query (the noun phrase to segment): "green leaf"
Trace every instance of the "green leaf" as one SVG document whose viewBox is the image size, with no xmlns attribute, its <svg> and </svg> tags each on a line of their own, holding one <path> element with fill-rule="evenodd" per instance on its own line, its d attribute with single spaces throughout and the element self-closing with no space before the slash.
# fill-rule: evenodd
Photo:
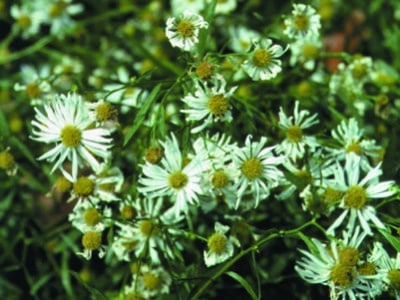
<svg viewBox="0 0 400 300">
<path fill-rule="evenodd" d="M 68 251 L 64 251 L 62 257 L 62 261 L 60 273 L 61 279 L 62 284 L 69 298 L 71 299 L 75 298 L 74 295 L 71 284 L 69 268 L 68 263 L 69 253 Z"/>
<path fill-rule="evenodd" d="M 39 167 L 39 166 L 33 155 L 31 153 L 27 146 L 24 145 L 20 140 L 13 136 L 9 140 L 10 145 L 14 146 L 14 147 L 19 149 L 22 154 L 34 165 L 37 167 Z"/>
<path fill-rule="evenodd" d="M 42 288 L 50 279 L 53 275 L 52 273 L 48 274 L 43 276 L 37 281 L 33 284 L 30 290 L 30 294 L 32 295 L 36 295 L 40 288 Z"/>
<path fill-rule="evenodd" d="M 225 273 L 243 286 L 248 293 L 250 295 L 251 299 L 256 300 L 260 299 L 254 291 L 246 279 L 237 273 L 232 271 L 229 271 Z"/>
<path fill-rule="evenodd" d="M 400 252 L 400 240 L 399 238 L 392 235 L 389 231 L 383 230 L 379 230 L 379 231 L 385 238 L 395 249 L 398 252 Z"/>
<path fill-rule="evenodd" d="M 90 294 L 91 295 L 91 299 L 102 300 L 107 300 L 107 298 L 102 292 L 95 288 L 89 285 L 81 279 L 81 278 L 78 273 L 74 272 L 71 271 L 70 273 L 74 276 L 77 281 L 85 287 Z"/>
<path fill-rule="evenodd" d="M 126 146 L 136 132 L 142 124 L 146 116 L 146 115 L 159 94 L 162 85 L 160 82 L 152 91 L 146 99 L 142 106 L 139 110 L 136 116 L 133 121 L 133 123 L 131 127 L 126 134 L 124 139 L 123 146 Z"/>
<path fill-rule="evenodd" d="M 0 131 L 4 137 L 9 136 L 10 132 L 9 131 L 8 123 L 6 119 L 2 110 L 1 108 L 0 110 Z"/>
<path fill-rule="evenodd" d="M 297 234 L 304 242 L 307 246 L 308 249 L 313 253 L 318 253 L 318 250 L 310 238 L 305 235 L 302 232 L 298 232 Z"/>
</svg>

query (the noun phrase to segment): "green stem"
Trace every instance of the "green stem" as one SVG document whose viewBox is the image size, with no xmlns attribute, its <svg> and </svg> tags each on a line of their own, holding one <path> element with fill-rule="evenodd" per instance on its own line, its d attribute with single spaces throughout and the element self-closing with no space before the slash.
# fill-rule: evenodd
<svg viewBox="0 0 400 300">
<path fill-rule="evenodd" d="M 315 218 L 312 219 L 312 220 L 294 229 L 289 230 L 285 231 L 283 230 L 274 232 L 260 240 L 253 245 L 243 250 L 230 260 L 224 265 L 215 273 L 199 288 L 191 299 L 194 300 L 198 299 L 208 287 L 209 285 L 222 275 L 227 272 L 229 268 L 235 264 L 238 260 L 250 252 L 257 251 L 260 246 L 261 246 L 270 240 L 280 237 L 296 234 L 305 228 L 311 225 L 316 225 Z"/>
</svg>

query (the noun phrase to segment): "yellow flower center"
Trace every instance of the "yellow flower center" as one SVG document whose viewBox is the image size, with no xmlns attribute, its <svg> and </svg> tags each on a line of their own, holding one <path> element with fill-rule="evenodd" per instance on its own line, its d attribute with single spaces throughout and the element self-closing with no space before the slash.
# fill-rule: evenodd
<svg viewBox="0 0 400 300">
<path fill-rule="evenodd" d="M 155 236 L 158 232 L 158 229 L 156 225 L 153 221 L 149 220 L 142 220 L 140 223 L 139 228 L 142 234 L 147 237 Z"/>
<path fill-rule="evenodd" d="M 188 178 L 187 175 L 182 172 L 178 171 L 171 174 L 170 173 L 169 179 L 169 183 L 172 188 L 176 189 L 180 189 L 186 186 L 188 182 Z"/>
<path fill-rule="evenodd" d="M 263 167 L 260 160 L 257 158 L 248 158 L 242 165 L 241 170 L 242 172 L 248 179 L 253 180 L 258 178 L 262 175 L 263 169 Z"/>
<path fill-rule="evenodd" d="M 28 83 L 25 88 L 25 92 L 29 98 L 33 99 L 37 98 L 40 94 L 40 92 L 41 92 L 39 87 L 38 84 L 34 83 Z"/>
<path fill-rule="evenodd" d="M 214 188 L 223 188 L 228 185 L 229 179 L 229 178 L 227 174 L 222 170 L 216 170 L 212 175 L 212 177 L 211 182 Z"/>
<path fill-rule="evenodd" d="M 92 231 L 89 231 L 84 234 L 82 238 L 82 244 L 85 249 L 90 250 L 95 250 L 101 247 L 101 233 Z"/>
<path fill-rule="evenodd" d="M 356 63 L 353 65 L 352 72 L 352 76 L 357 79 L 361 79 L 367 75 L 367 68 L 365 64 L 361 63 Z"/>
<path fill-rule="evenodd" d="M 16 21 L 19 27 L 24 28 L 22 29 L 27 29 L 32 23 L 31 18 L 27 15 L 20 15 Z"/>
<path fill-rule="evenodd" d="M 296 143 L 300 141 L 303 137 L 303 132 L 300 126 L 296 125 L 293 125 L 289 127 L 286 132 L 286 138 L 291 142 Z"/>
<path fill-rule="evenodd" d="M 337 190 L 330 187 L 327 187 L 325 191 L 324 196 L 326 200 L 333 203 L 337 202 L 342 198 L 343 194 L 343 192 Z"/>
<path fill-rule="evenodd" d="M 0 153 L 0 168 L 6 170 L 7 170 L 11 169 L 14 165 L 14 158 L 12 154 L 11 154 L 7 151 L 3 151 L 1 152 Z"/>
<path fill-rule="evenodd" d="M 90 207 L 84 212 L 83 217 L 84 222 L 89 226 L 94 226 L 98 224 L 102 220 L 102 216 L 95 207 Z"/>
<path fill-rule="evenodd" d="M 134 218 L 136 214 L 134 207 L 133 207 L 129 205 L 125 205 L 122 209 L 121 212 L 121 216 L 125 219 L 130 220 Z"/>
<path fill-rule="evenodd" d="M 366 262 L 364 263 L 358 267 L 358 273 L 361 275 L 367 276 L 369 275 L 373 275 L 377 274 L 376 269 L 376 265 L 370 262 Z"/>
<path fill-rule="evenodd" d="M 143 274 L 143 283 L 146 288 L 150 290 L 156 290 L 160 288 L 162 282 L 161 281 L 160 277 L 150 272 Z"/>
<path fill-rule="evenodd" d="M 183 38 L 189 38 L 193 36 L 195 27 L 194 27 L 193 23 L 187 20 L 181 20 L 177 26 L 177 33 Z"/>
<path fill-rule="evenodd" d="M 315 59 L 318 55 L 319 51 L 318 46 L 317 48 L 314 44 L 308 43 L 304 45 L 302 51 L 303 56 L 309 59 Z"/>
<path fill-rule="evenodd" d="M 115 116 L 116 112 L 115 108 L 109 103 L 105 102 L 98 105 L 97 104 L 96 110 L 96 114 L 97 120 L 102 121 L 106 121 L 111 119 Z"/>
<path fill-rule="evenodd" d="M 151 147 L 147 149 L 145 153 L 145 160 L 152 164 L 156 164 L 160 162 L 163 156 L 163 151 L 161 148 L 157 147 Z"/>
<path fill-rule="evenodd" d="M 363 154 L 362 148 L 358 142 L 353 142 L 347 146 L 346 149 L 346 153 L 349 153 L 353 152 L 355 154 L 359 156 Z"/>
<path fill-rule="evenodd" d="M 387 277 L 390 281 L 390 286 L 395 289 L 398 290 L 400 289 L 400 270 L 396 269 L 393 269 L 388 272 Z"/>
<path fill-rule="evenodd" d="M 253 63 L 256 67 L 263 68 L 264 68 L 270 65 L 272 58 L 271 54 L 268 50 L 264 49 L 258 49 L 254 51 L 253 56 Z"/>
<path fill-rule="evenodd" d="M 299 14 L 295 16 L 294 15 L 293 22 L 297 30 L 302 31 L 306 30 L 309 26 L 309 19 L 307 15 L 301 14 Z"/>
<path fill-rule="evenodd" d="M 49 14 L 52 18 L 56 18 L 62 15 L 63 11 L 64 12 L 68 5 L 69 4 L 63 1 L 57 1 L 57 2 L 51 5 L 49 9 Z"/>
<path fill-rule="evenodd" d="M 214 71 L 214 66 L 210 63 L 206 61 L 202 61 L 196 68 L 196 72 L 197 76 L 201 79 L 205 79 L 209 78 L 213 75 Z"/>
<path fill-rule="evenodd" d="M 215 116 L 219 116 L 224 114 L 228 109 L 229 105 L 229 102 L 227 98 L 220 94 L 219 95 L 215 95 L 211 96 L 208 100 L 208 108 L 212 115 L 213 114 Z"/>
<path fill-rule="evenodd" d="M 209 237 L 207 244 L 210 251 L 211 252 L 217 254 L 221 254 L 226 248 L 227 243 L 227 239 L 225 236 L 225 235 L 219 233 L 215 233 Z"/>
<path fill-rule="evenodd" d="M 295 174 L 298 178 L 302 179 L 305 183 L 310 184 L 312 183 L 312 179 L 313 179 L 311 175 L 307 170 L 301 169 L 302 170 L 298 170 Z"/>
<path fill-rule="evenodd" d="M 72 148 L 76 147 L 80 144 L 82 136 L 82 133 L 80 129 L 73 125 L 67 125 L 62 128 L 60 135 L 61 140 L 63 144 L 67 147 L 71 147 Z"/>
<path fill-rule="evenodd" d="M 62 176 L 62 177 L 57 178 L 56 183 L 55 181 L 55 186 L 57 190 L 63 193 L 64 192 L 66 192 L 70 190 L 72 186 L 72 183 L 66 179 L 66 178 Z"/>
<path fill-rule="evenodd" d="M 83 177 L 79 177 L 75 183 L 73 185 L 73 189 L 74 193 L 78 196 L 89 196 L 94 190 L 94 185 L 95 187 L 93 180 L 89 179 L 88 177 L 82 176 Z"/>
<path fill-rule="evenodd" d="M 359 251 L 355 248 L 350 247 L 346 247 L 339 252 L 339 262 L 344 265 L 350 266 L 354 266 L 357 264 L 359 256 Z"/>
<path fill-rule="evenodd" d="M 344 202 L 346 206 L 355 209 L 359 209 L 363 207 L 366 203 L 367 201 L 366 192 L 364 188 L 360 186 L 356 185 L 349 187 L 344 197 Z"/>
<path fill-rule="evenodd" d="M 330 278 L 333 283 L 338 287 L 343 288 L 351 286 L 356 274 L 354 269 L 352 266 L 344 265 L 339 263 L 335 265 L 332 269 L 330 273 Z"/>
</svg>

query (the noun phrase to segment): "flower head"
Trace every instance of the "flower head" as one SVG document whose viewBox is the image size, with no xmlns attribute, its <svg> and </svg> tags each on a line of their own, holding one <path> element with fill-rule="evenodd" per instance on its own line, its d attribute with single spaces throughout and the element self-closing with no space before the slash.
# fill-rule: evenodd
<svg viewBox="0 0 400 300">
<path fill-rule="evenodd" d="M 319 30 L 321 26 L 320 21 L 320 16 L 316 12 L 314 8 L 308 5 L 302 4 L 293 4 L 292 14 L 289 18 L 285 19 L 284 23 L 286 27 L 284 31 L 284 34 L 291 38 L 302 38 L 306 36 L 319 36 Z"/>
</svg>

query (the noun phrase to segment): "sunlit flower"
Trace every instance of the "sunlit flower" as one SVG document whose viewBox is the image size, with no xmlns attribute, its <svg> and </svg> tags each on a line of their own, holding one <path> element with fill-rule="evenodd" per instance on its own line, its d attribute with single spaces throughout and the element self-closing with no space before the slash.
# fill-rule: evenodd
<svg viewBox="0 0 400 300">
<path fill-rule="evenodd" d="M 229 230 L 229 227 L 223 225 L 216 221 L 214 230 L 216 231 L 207 239 L 208 250 L 204 252 L 204 260 L 207 267 L 211 267 L 212 266 L 223 262 L 233 256 L 234 250 L 234 245 L 239 246 L 239 242 L 234 236 L 227 237 L 226 234 Z"/>
<path fill-rule="evenodd" d="M 17 27 L 21 32 L 22 38 L 26 39 L 36 35 L 40 32 L 40 25 L 44 22 L 45 18 L 40 12 L 35 9 L 34 2 L 29 1 L 25 1 L 20 5 L 15 4 L 11 5 L 10 9 L 10 13 L 11 17 L 15 19 L 15 24 L 14 22 L 13 27 Z"/>
<path fill-rule="evenodd" d="M 93 121 L 88 117 L 88 112 L 81 97 L 76 94 L 69 94 L 67 95 L 57 95 L 53 101 L 48 104 L 44 104 L 42 111 L 35 107 L 36 115 L 36 119 L 32 121 L 33 129 L 31 139 L 48 144 L 54 144 L 53 148 L 38 158 L 40 160 L 46 160 L 52 162 L 56 161 L 51 171 L 52 172 L 59 168 L 65 177 L 71 181 L 76 181 L 79 169 L 85 166 L 89 166 L 95 171 L 99 170 L 100 164 L 94 156 L 98 156 L 104 159 L 108 159 L 111 155 L 109 151 L 112 139 L 108 137 L 110 133 L 108 130 L 101 128 L 92 128 Z M 62 165 L 66 161 L 70 161 L 72 165 L 71 172 L 67 172 Z"/>
<path fill-rule="evenodd" d="M 111 218 L 112 213 L 111 208 L 107 207 L 103 207 L 98 204 L 93 204 L 89 201 L 80 201 L 74 206 L 73 211 L 69 213 L 68 218 L 72 225 L 83 233 L 91 231 L 102 232 L 107 227 L 111 226 L 113 222 Z"/>
<path fill-rule="evenodd" d="M 196 13 L 199 13 L 204 9 L 205 5 L 205 1 L 184 0 L 171 0 L 170 2 L 172 13 L 175 15 L 182 13 L 186 10 Z"/>
<path fill-rule="evenodd" d="M 360 180 L 360 158 L 354 155 L 347 157 L 345 169 L 338 165 L 335 171 L 335 183 L 334 188 L 342 193 L 342 197 L 339 206 L 343 211 L 341 215 L 332 223 L 327 232 L 333 235 L 335 229 L 340 226 L 346 217 L 348 217 L 348 223 L 347 227 L 354 227 L 358 222 L 368 235 L 372 233 L 369 222 L 372 222 L 378 229 L 385 229 L 385 225 L 381 222 L 376 214 L 376 210 L 372 205 L 371 200 L 386 198 L 391 196 L 396 192 L 390 188 L 394 185 L 394 181 L 387 181 L 379 182 L 379 177 L 382 173 L 379 163 L 376 167 L 369 170 L 365 177 Z"/>
<path fill-rule="evenodd" d="M 261 36 L 258 32 L 247 28 L 243 26 L 233 26 L 229 27 L 228 31 L 230 38 L 230 48 L 234 51 L 240 53 L 249 51 L 253 44 L 253 40 L 258 40 L 262 37 Z"/>
<path fill-rule="evenodd" d="M 250 53 L 248 59 L 243 62 L 242 67 L 245 72 L 255 81 L 262 80 L 269 80 L 276 77 L 282 70 L 281 65 L 281 61 L 278 59 L 285 53 L 286 49 L 284 49 L 279 45 L 274 45 L 271 39 L 263 39 L 259 41 L 252 41 L 255 45 L 255 49 Z"/>
<path fill-rule="evenodd" d="M 211 124 L 219 121 L 228 123 L 232 121 L 230 99 L 237 87 L 233 87 L 226 91 L 226 82 L 222 76 L 216 76 L 212 82 L 214 86 L 208 87 L 207 83 L 201 84 L 203 83 L 197 81 L 195 86 L 196 90 L 193 94 L 189 94 L 181 100 L 190 108 L 186 109 L 182 109 L 181 111 L 186 114 L 186 119 L 189 121 L 200 121 L 203 123 L 191 130 L 192 133 L 198 133 Z"/>
<path fill-rule="evenodd" d="M 83 247 L 83 251 L 81 252 L 77 252 L 77 254 L 83 257 L 88 260 L 90 260 L 92 256 L 93 251 L 98 251 L 98 254 L 99 258 L 103 258 L 106 253 L 106 247 L 103 245 L 102 240 L 102 231 L 98 231 L 92 230 L 94 231 L 88 231 L 84 233 L 83 234 L 81 241 Z"/>
<path fill-rule="evenodd" d="M 306 110 L 299 111 L 299 101 L 296 101 L 295 104 L 293 116 L 288 117 L 283 111 L 283 109 L 281 106 L 279 113 L 279 126 L 286 132 L 286 137 L 277 148 L 278 153 L 283 153 L 287 156 L 295 160 L 297 158 L 302 158 L 305 154 L 307 149 L 312 152 L 319 145 L 314 136 L 304 135 L 303 130 L 308 128 L 318 123 L 317 114 L 307 117 L 310 113 Z"/>
<path fill-rule="evenodd" d="M 235 187 L 237 190 L 237 198 L 236 209 L 239 205 L 242 197 L 246 194 L 250 193 L 254 202 L 254 207 L 258 206 L 260 200 L 267 198 L 269 196 L 271 188 L 277 186 L 280 180 L 283 176 L 283 173 L 277 169 L 277 165 L 281 164 L 284 158 L 280 156 L 276 157 L 273 153 L 275 146 L 269 147 L 265 147 L 267 140 L 265 137 L 261 137 L 260 142 L 251 142 L 251 136 L 247 136 L 244 147 L 236 149 L 233 153 L 233 162 L 240 171 L 240 174 L 235 183 Z"/>
<path fill-rule="evenodd" d="M 147 299 L 148 299 L 165 294 L 169 294 L 170 286 L 172 282 L 172 278 L 166 270 L 160 266 L 156 267 L 155 266 L 151 267 L 147 265 L 141 265 L 139 270 L 137 270 L 133 275 L 131 291 L 139 290 L 141 295 Z M 135 287 L 137 282 L 137 288 Z"/>
<path fill-rule="evenodd" d="M 291 55 L 290 60 L 290 66 L 294 66 L 299 64 L 307 70 L 314 70 L 316 63 L 316 59 L 318 58 L 320 51 L 322 47 L 322 42 L 319 38 L 311 36 L 312 37 L 307 37 L 299 39 L 294 42 L 290 44 Z"/>
<path fill-rule="evenodd" d="M 235 10 L 237 5 L 237 0 L 219 0 L 216 2 L 215 13 L 216 14 L 228 14 Z M 212 0 L 207 0 L 209 5 L 211 4 Z"/>
<path fill-rule="evenodd" d="M 315 9 L 309 5 L 301 4 L 293 4 L 292 15 L 285 19 L 284 22 L 286 29 L 282 32 L 291 38 L 303 38 L 306 36 L 319 36 L 319 30 L 321 26 L 319 13 L 318 15 Z"/>
<path fill-rule="evenodd" d="M 195 46 L 199 41 L 198 37 L 199 35 L 200 29 L 208 27 L 208 23 L 204 20 L 202 16 L 186 10 L 180 14 L 176 17 L 171 17 L 167 19 L 166 26 L 166 35 L 170 42 L 172 46 L 180 48 L 185 51 L 189 51 L 193 50 Z"/>
</svg>

